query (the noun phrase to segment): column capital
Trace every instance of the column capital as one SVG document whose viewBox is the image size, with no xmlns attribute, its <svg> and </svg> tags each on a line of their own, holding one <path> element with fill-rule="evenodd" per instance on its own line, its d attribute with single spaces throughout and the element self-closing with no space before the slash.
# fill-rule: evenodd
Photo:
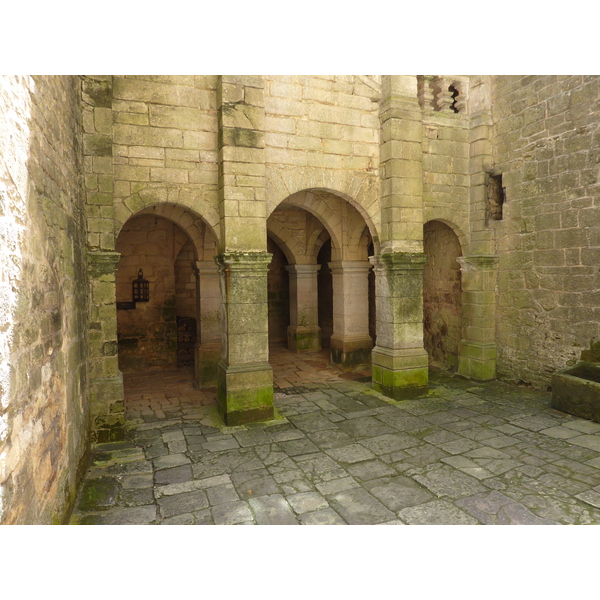
<svg viewBox="0 0 600 600">
<path fill-rule="evenodd" d="M 457 260 L 461 267 L 461 271 L 494 270 L 497 266 L 499 258 L 498 255 L 471 255 L 469 256 L 458 257 Z"/>
<path fill-rule="evenodd" d="M 113 274 L 116 272 L 118 263 L 121 257 L 120 252 L 108 251 L 92 251 L 87 253 L 88 263 L 88 269 L 92 276 L 97 276 Z"/>
<path fill-rule="evenodd" d="M 240 272 L 247 271 L 267 271 L 269 265 L 272 260 L 273 255 L 267 252 L 227 252 L 213 257 L 221 272 L 227 270 Z"/>
<path fill-rule="evenodd" d="M 370 270 L 371 266 L 367 261 L 353 261 L 344 260 L 340 261 L 329 262 L 328 265 L 333 274 L 359 274 L 366 273 Z"/>
<path fill-rule="evenodd" d="M 295 274 L 298 276 L 315 276 L 319 271 L 322 265 L 318 264 L 293 264 L 285 266 L 286 271 L 290 273 Z"/>
<path fill-rule="evenodd" d="M 206 261 L 192 261 L 192 267 L 195 274 L 200 275 L 218 275 L 218 266 L 214 262 Z"/>
<path fill-rule="evenodd" d="M 387 271 L 420 270 L 423 270 L 427 261 L 427 256 L 423 253 L 399 252 L 392 252 L 370 257 L 369 260 L 375 269 L 383 269 Z"/>
</svg>

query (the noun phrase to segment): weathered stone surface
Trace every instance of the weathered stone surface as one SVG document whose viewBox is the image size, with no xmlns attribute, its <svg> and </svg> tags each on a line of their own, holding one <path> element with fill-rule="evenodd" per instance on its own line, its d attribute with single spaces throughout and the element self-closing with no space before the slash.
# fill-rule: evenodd
<svg viewBox="0 0 600 600">
<path fill-rule="evenodd" d="M 488 494 L 483 494 L 461 499 L 455 503 L 457 506 L 473 516 L 482 524 L 515 525 L 540 525 L 557 524 L 553 521 L 542 518 L 534 514 L 523 505 L 511 499 L 496 491 L 493 491 Z"/>
<path fill-rule="evenodd" d="M 468 495 L 484 492 L 485 488 L 474 478 L 464 474 L 456 469 L 446 466 L 433 465 L 429 468 L 425 468 L 422 472 L 416 472 L 412 475 L 411 471 L 406 472 L 414 479 L 439 497 L 446 496 L 455 499 Z"/>
<path fill-rule="evenodd" d="M 177 453 L 179 454 L 170 454 L 166 456 L 159 457 L 153 460 L 155 469 L 166 469 L 190 464 L 190 460 L 187 456 Z"/>
<path fill-rule="evenodd" d="M 421 504 L 428 502 L 435 498 L 432 494 L 409 478 L 401 476 L 389 478 L 387 483 L 370 487 L 369 492 L 374 496 L 391 511 L 396 512 L 404 508 Z"/>
<path fill-rule="evenodd" d="M 254 520 L 254 517 L 247 502 L 238 501 L 214 506 L 211 509 L 214 519 L 215 525 L 230 525 L 243 523 Z"/>
<path fill-rule="evenodd" d="M 399 518 L 408 524 L 423 525 L 473 525 L 478 524 L 477 520 L 464 512 L 446 500 L 437 500 L 417 506 L 402 509 L 398 513 Z"/>
<path fill-rule="evenodd" d="M 358 488 L 352 490 L 339 492 L 330 497 L 329 501 L 332 508 L 343 517 L 348 524 L 374 524 L 393 519 L 396 516 L 371 495 L 362 488 Z"/>
<path fill-rule="evenodd" d="M 344 525 L 347 523 L 333 510 L 329 508 L 321 510 L 303 514 L 299 516 L 300 521 L 302 525 Z"/>
<path fill-rule="evenodd" d="M 258 498 L 250 498 L 249 503 L 251 508 L 254 513 L 257 524 L 266 525 L 295 525 L 299 524 L 294 515 L 288 503 L 283 496 L 276 494 L 275 495 L 265 496 Z"/>
<path fill-rule="evenodd" d="M 189 481 L 192 479 L 192 470 L 191 465 L 181 465 L 183 466 L 162 469 L 156 472 L 155 479 L 156 484 L 174 484 Z"/>
<path fill-rule="evenodd" d="M 290 505 L 296 514 L 301 515 L 305 513 L 320 510 L 328 507 L 327 501 L 319 494 L 315 492 L 306 492 L 287 496 L 287 500 Z"/>
<path fill-rule="evenodd" d="M 157 502 L 160 508 L 161 517 L 165 518 L 206 508 L 208 508 L 209 504 L 206 492 L 202 490 L 198 490 L 193 492 L 178 494 L 161 498 Z"/>
</svg>

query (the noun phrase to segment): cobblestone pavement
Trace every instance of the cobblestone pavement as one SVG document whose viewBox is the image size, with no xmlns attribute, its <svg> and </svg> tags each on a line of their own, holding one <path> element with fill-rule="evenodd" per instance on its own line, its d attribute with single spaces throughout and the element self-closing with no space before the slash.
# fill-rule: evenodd
<svg viewBox="0 0 600 600">
<path fill-rule="evenodd" d="M 216 389 L 193 390 L 190 370 L 158 371 L 126 375 L 126 399 L 130 431 L 127 441 L 97 444 L 70 523 L 74 524 L 600 524 L 600 425 L 550 409 L 550 394 L 498 382 L 474 383 L 443 372 L 432 372 L 428 397 L 395 403 L 371 389 L 368 382 L 341 377 L 326 365 L 326 352 L 298 356 L 276 349 L 271 356 L 275 377 L 277 418 L 270 423 L 224 428 L 216 413 Z"/>
</svg>

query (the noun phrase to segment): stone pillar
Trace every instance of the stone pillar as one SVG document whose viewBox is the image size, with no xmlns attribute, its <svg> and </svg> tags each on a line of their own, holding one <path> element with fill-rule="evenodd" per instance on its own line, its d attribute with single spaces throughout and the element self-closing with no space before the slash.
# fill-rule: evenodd
<svg viewBox="0 0 600 600">
<path fill-rule="evenodd" d="M 496 251 L 495 232 L 495 227 L 490 225 L 487 186 L 493 163 L 493 151 L 491 142 L 493 126 L 490 92 L 491 84 L 488 77 L 473 76 L 471 80 L 470 91 L 470 127 L 469 131 L 470 153 L 470 185 L 469 189 L 470 199 L 470 237 L 468 254 L 476 256 L 495 255 Z"/>
<path fill-rule="evenodd" d="M 423 274 L 426 258 L 424 254 L 396 252 L 370 258 L 375 270 L 377 327 L 377 344 L 372 353 L 372 382 L 374 389 L 397 400 L 415 397 L 427 393 L 428 381 L 428 356 L 423 344 Z"/>
<path fill-rule="evenodd" d="M 197 339 L 195 349 L 195 382 L 197 388 L 216 386 L 217 382 L 217 367 L 220 357 L 221 322 L 221 305 L 220 288 L 218 267 L 213 263 L 198 261 L 192 264 L 196 278 L 197 302 L 196 312 L 197 326 Z"/>
<path fill-rule="evenodd" d="M 221 359 L 218 366 L 218 392 L 219 412 L 227 425 L 232 425 L 267 420 L 273 417 L 273 380 L 272 369 L 269 363 L 268 332 L 267 274 L 272 254 L 259 252 L 243 253 L 224 253 L 215 258 L 220 270 L 221 291 L 223 302 Z"/>
<path fill-rule="evenodd" d="M 478 255 L 458 258 L 462 270 L 463 306 L 463 337 L 459 346 L 459 358 L 458 373 L 467 377 L 483 381 L 496 378 L 496 358 L 497 350 L 495 341 L 496 311 L 496 286 L 498 257 L 494 255 Z"/>
<path fill-rule="evenodd" d="M 317 274 L 321 265 L 303 265 L 293 264 L 285 267 L 289 273 L 290 307 L 290 325 L 287 330 L 288 348 L 291 352 L 316 351 L 321 349 L 321 331 L 318 325 L 318 289 Z"/>
<path fill-rule="evenodd" d="M 337 261 L 328 264 L 332 272 L 333 288 L 333 334 L 330 341 L 331 351 L 331 364 L 338 368 L 345 371 L 368 367 L 370 363 L 370 357 L 373 341 L 369 334 L 368 275 L 371 267 L 367 261 Z"/>
<path fill-rule="evenodd" d="M 381 255 L 370 259 L 374 266 L 376 286 L 377 344 L 372 353 L 372 382 L 375 389 L 394 399 L 410 398 L 427 393 L 428 382 L 428 356 L 423 343 L 423 273 L 426 257 L 423 251 L 423 151 L 422 111 L 419 105 L 417 78 L 409 76 L 385 76 L 382 80 L 382 101 L 380 107 L 381 132 L 382 220 Z M 421 96 L 424 102 L 430 102 L 433 98 L 422 90 Z"/>
<path fill-rule="evenodd" d="M 219 78 L 218 92 L 219 114 L 219 207 L 221 219 L 220 255 L 215 258 L 220 270 L 222 309 L 222 335 L 221 358 L 218 367 L 218 388 L 219 410 L 227 426 L 273 418 L 273 375 L 269 364 L 267 271 L 272 255 L 267 252 L 264 139 L 265 118 L 264 101 L 264 79 L 253 76 L 223 76 Z"/>
<path fill-rule="evenodd" d="M 123 378 L 118 366 L 118 351 L 115 276 L 120 254 L 116 252 L 105 252 L 97 251 L 88 253 L 88 264 L 91 288 L 89 334 L 89 368 L 90 388 L 91 438 L 93 442 L 102 442 L 120 440 L 124 438 L 125 416 Z"/>
</svg>

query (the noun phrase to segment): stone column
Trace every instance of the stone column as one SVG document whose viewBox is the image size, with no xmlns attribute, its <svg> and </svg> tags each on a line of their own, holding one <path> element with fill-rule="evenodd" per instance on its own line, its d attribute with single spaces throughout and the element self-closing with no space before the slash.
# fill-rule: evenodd
<svg viewBox="0 0 600 600">
<path fill-rule="evenodd" d="M 245 253 L 224 253 L 215 258 L 220 270 L 221 291 L 223 302 L 221 359 L 218 366 L 218 390 L 219 412 L 227 425 L 235 425 L 255 421 L 267 420 L 273 417 L 273 380 L 272 369 L 269 363 L 268 332 L 267 274 L 272 254 L 259 252 Z"/>
<path fill-rule="evenodd" d="M 463 337 L 459 346 L 459 357 L 458 374 L 482 381 L 494 379 L 496 375 L 496 359 L 497 349 L 495 341 L 496 315 L 496 286 L 498 257 L 494 255 L 478 255 L 458 258 L 462 270 L 463 306 Z"/>
<path fill-rule="evenodd" d="M 337 261 L 328 264 L 332 272 L 333 288 L 333 334 L 330 341 L 331 349 L 331 361 L 334 366 L 345 371 L 367 367 L 370 363 L 370 357 L 373 341 L 369 334 L 368 275 L 371 267 L 367 261 Z"/>
<path fill-rule="evenodd" d="M 321 331 L 318 325 L 318 291 L 317 274 L 321 265 L 301 265 L 296 264 L 285 266 L 289 273 L 290 307 L 290 325 L 287 330 L 288 348 L 291 352 L 315 351 L 321 349 Z"/>
<path fill-rule="evenodd" d="M 272 255 L 267 252 L 264 139 L 265 118 L 263 78 L 253 76 L 223 76 L 219 78 L 218 94 L 219 112 L 219 207 L 221 219 L 220 255 L 215 258 L 220 269 L 222 308 L 222 336 L 221 359 L 218 366 L 218 389 L 219 411 L 228 426 L 273 418 L 273 383 L 272 370 L 269 364 L 267 271 Z"/>
<path fill-rule="evenodd" d="M 427 393 L 428 381 L 428 356 L 423 344 L 423 274 L 426 258 L 424 254 L 396 252 L 370 258 L 375 270 L 377 326 L 377 344 L 372 353 L 372 384 L 375 389 L 388 396 L 397 400 L 415 397 Z"/>
<path fill-rule="evenodd" d="M 124 436 L 125 416 L 123 378 L 118 366 L 118 351 L 115 276 L 120 254 L 116 252 L 105 252 L 97 251 L 88 253 L 88 264 L 91 288 L 89 334 L 89 369 L 90 387 L 91 439 L 95 442 L 122 440 Z"/>
<path fill-rule="evenodd" d="M 423 251 L 423 154 L 422 112 L 419 105 L 417 79 L 410 76 L 385 76 L 382 80 L 382 100 L 380 108 L 381 131 L 382 215 L 382 233 L 379 256 L 370 258 L 375 270 L 376 288 L 377 344 L 372 353 L 372 382 L 375 389 L 394 399 L 410 398 L 426 393 L 428 384 L 428 356 L 423 343 L 423 273 L 426 257 Z"/>
<path fill-rule="evenodd" d="M 196 313 L 197 325 L 197 339 L 195 349 L 195 380 L 197 388 L 215 386 L 217 382 L 217 367 L 220 357 L 221 323 L 221 304 L 219 274 L 218 267 L 213 263 L 198 261 L 193 264 L 196 279 L 197 301 Z"/>
</svg>

